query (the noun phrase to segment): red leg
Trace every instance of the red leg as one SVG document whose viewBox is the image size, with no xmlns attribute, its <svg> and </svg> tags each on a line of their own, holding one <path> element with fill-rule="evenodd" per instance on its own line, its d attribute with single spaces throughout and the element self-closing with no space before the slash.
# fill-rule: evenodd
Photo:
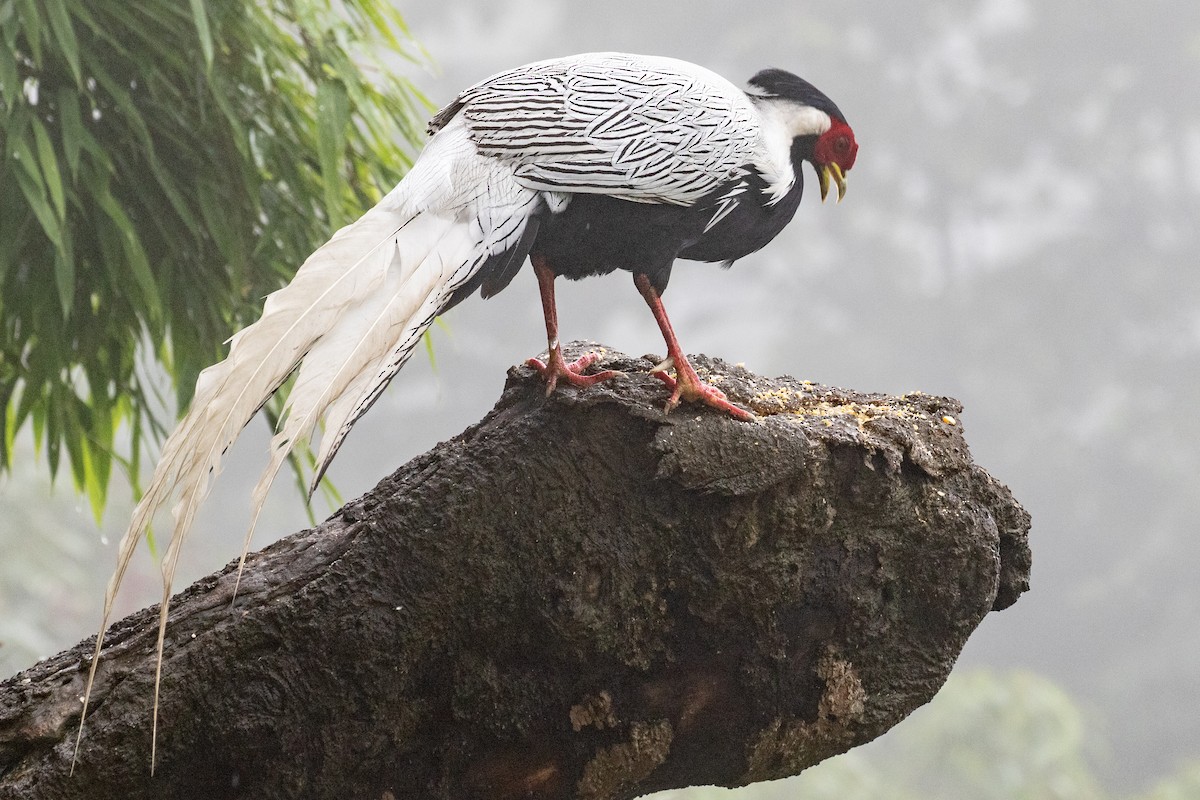
<svg viewBox="0 0 1200 800">
<path fill-rule="evenodd" d="M 614 377 L 617 373 L 611 369 L 591 375 L 584 375 L 583 371 L 600 358 L 597 353 L 589 353 L 569 364 L 564 361 L 558 337 L 558 329 L 554 287 L 555 274 L 542 257 L 534 255 L 531 260 L 538 282 L 543 307 L 548 343 L 548 358 L 545 363 L 533 357 L 526 361 L 527 366 L 535 368 L 545 379 L 547 386 L 547 397 L 553 392 L 560 377 L 575 386 L 585 387 Z"/>
<path fill-rule="evenodd" d="M 684 355 L 673 330 L 658 292 L 645 274 L 634 274 L 635 284 L 652 311 L 663 335 L 667 346 L 667 360 L 652 372 L 673 390 L 665 409 L 667 413 L 679 405 L 680 401 L 700 402 L 728 413 L 736 419 L 748 421 L 755 417 L 752 413 L 731 403 L 721 390 L 703 383 Z M 677 375 L 673 378 L 666 374 L 666 369 L 673 365 Z"/>
</svg>

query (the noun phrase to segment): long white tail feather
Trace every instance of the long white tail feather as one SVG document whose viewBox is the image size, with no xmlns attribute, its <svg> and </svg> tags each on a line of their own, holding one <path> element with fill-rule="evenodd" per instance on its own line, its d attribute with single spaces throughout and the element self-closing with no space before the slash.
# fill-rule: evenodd
<svg viewBox="0 0 1200 800">
<path fill-rule="evenodd" d="M 345 436 L 356 421 L 412 353 L 421 336 L 457 287 L 473 274 L 478 265 L 462 257 L 477 246 L 465 225 L 456 224 L 447 234 L 443 241 L 444 247 L 428 259 L 413 280 L 416 284 L 413 295 L 424 298 L 403 327 L 398 326 L 391 332 L 386 346 L 372 351 L 374 357 L 366 363 L 339 398 L 330 405 L 325 415 L 325 428 L 316 457 L 317 464 L 314 479 L 325 471 Z"/>
<path fill-rule="evenodd" d="M 320 340 L 306 355 L 285 405 L 283 424 L 270 443 L 271 457 L 252 492 L 252 515 L 239 560 L 239 578 L 259 516 L 276 476 L 297 442 L 310 439 L 313 429 L 329 407 L 341 397 L 357 397 L 356 386 L 361 376 L 377 370 L 378 353 L 396 338 L 395 329 L 403 325 L 404 334 L 421 334 L 426 326 L 419 324 L 421 315 L 411 311 L 413 299 L 426 295 L 419 308 L 424 308 L 434 298 L 440 307 L 444 302 L 444 293 L 430 294 L 427 277 L 441 277 L 440 271 L 430 276 L 429 255 L 438 249 L 444 235 L 457 223 L 430 214 L 417 218 L 405 234 L 407 238 L 429 237 L 428 246 L 392 250 L 382 290 L 366 298 L 353 315 Z M 314 475 L 313 489 L 319 480 L 323 467 Z M 469 264 L 469 252 L 462 257 L 462 263 Z M 390 373 L 381 383 L 387 383 Z"/>
<path fill-rule="evenodd" d="M 502 204 L 496 196 L 472 197 L 481 211 L 468 217 L 469 226 L 459 222 L 447 231 L 444 238 L 414 280 L 423 277 L 434 281 L 421 307 L 410 316 L 407 327 L 397 336 L 390 351 L 372 350 L 380 355 L 359 373 L 338 399 L 330 404 L 325 412 L 325 429 L 316 458 L 316 467 L 308 490 L 311 495 L 355 422 L 370 406 L 411 355 L 421 336 L 455 291 L 473 276 L 485 257 L 506 251 L 519 241 L 539 200 L 536 194 L 522 193 L 515 196 L 509 195 Z M 496 217 L 495 224 L 480 227 L 486 208 Z M 472 260 L 457 253 L 473 253 Z M 419 287 L 414 294 L 419 295 L 424 289 Z"/>
<path fill-rule="evenodd" d="M 258 410 L 293 372 L 297 372 L 280 429 L 271 441 L 269 462 L 253 491 L 251 520 L 239 562 L 238 580 L 254 529 L 272 483 L 290 452 L 324 420 L 314 483 L 322 475 L 351 427 L 405 362 L 429 324 L 488 258 L 515 245 L 540 201 L 538 193 L 518 185 L 509 166 L 477 154 L 464 127 L 455 120 L 434 137 L 407 177 L 362 218 L 343 228 L 305 261 L 290 284 L 267 297 L 261 319 L 231 337 L 228 357 L 199 374 L 191 408 L 165 442 L 155 472 L 118 547 L 117 566 L 106 588 L 102 619 L 85 688 L 76 759 L 103 644 L 117 594 L 139 542 L 158 511 L 175 494 L 172 533 L 162 561 L 163 591 L 159 612 L 153 727 L 156 741 L 159 684 L 172 585 L 182 544 L 213 481 L 221 471 L 223 454 Z"/>
</svg>

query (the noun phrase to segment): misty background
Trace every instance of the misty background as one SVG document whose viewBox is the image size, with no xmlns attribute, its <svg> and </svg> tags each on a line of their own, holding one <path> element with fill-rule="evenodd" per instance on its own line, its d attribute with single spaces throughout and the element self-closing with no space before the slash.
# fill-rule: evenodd
<svg viewBox="0 0 1200 800">
<path fill-rule="evenodd" d="M 921 391 L 956 397 L 975 459 L 1008 487 L 1033 515 L 1034 587 L 1013 608 L 987 617 L 964 650 L 957 670 L 1031 673 L 1061 689 L 1084 715 L 1088 764 L 1111 793 L 1134 793 L 1200 757 L 1200 536 L 1200 236 L 1200 5 L 1149 0 L 1134 4 L 1001 0 L 802 4 L 780 0 L 571 3 L 552 0 L 472 0 L 398 3 L 430 64 L 397 63 L 437 106 L 491 73 L 533 60 L 595 49 L 653 53 L 696 61 L 739 83 L 767 65 L 795 71 L 829 95 L 845 113 L 862 147 L 843 204 L 819 203 L 814 177 L 795 220 L 772 245 L 725 270 L 692 262 L 678 262 L 665 301 L 684 348 L 744 363 L 754 371 L 879 392 Z M 102 530 L 65 479 L 52 490 L 26 436 L 24 461 L 0 487 L 0 676 L 6 676 L 95 632 L 103 589 L 131 508 L 128 486 L 114 485 Z M 434 330 L 435 364 L 418 354 L 349 437 L 329 475 L 347 500 L 366 491 L 401 464 L 480 418 L 496 402 L 508 368 L 546 346 L 535 281 L 527 269 L 497 298 L 463 302 Z M 249 488 L 265 461 L 268 427 L 257 420 L 238 443 L 185 548 L 178 587 L 236 558 L 248 518 Z M 662 352 L 661 336 L 627 273 L 558 286 L 562 338 L 590 338 L 628 353 Z M 280 481 L 257 529 L 255 547 L 308 525 L 296 488 Z M 118 614 L 158 601 L 158 566 L 143 550 L 127 579 Z M 889 736 L 850 759 L 886 758 Z M 896 730 L 898 736 L 944 701 L 941 695 Z"/>
</svg>

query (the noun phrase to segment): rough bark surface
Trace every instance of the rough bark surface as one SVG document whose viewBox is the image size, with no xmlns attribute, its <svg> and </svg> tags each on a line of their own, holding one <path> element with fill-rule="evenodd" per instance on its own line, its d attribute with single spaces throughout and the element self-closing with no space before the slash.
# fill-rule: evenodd
<svg viewBox="0 0 1200 800">
<path fill-rule="evenodd" d="M 148 775 L 156 607 L 119 621 L 108 636 L 75 774 L 68 776 L 90 641 L 0 683 L 0 798 L 631 798 L 654 790 L 698 784 L 739 785 L 786 776 L 876 737 L 934 696 L 970 634 L 988 612 L 1008 606 L 1029 586 L 1028 516 L 1005 488 L 970 460 L 955 400 L 925 395 L 866 395 L 793 380 L 762 378 L 717 360 L 697 357 L 699 372 L 761 417 L 750 424 L 687 406 L 663 415 L 664 388 L 646 372 L 651 362 L 609 352 L 600 364 L 628 374 L 582 392 L 564 386 L 548 399 L 530 370 L 515 367 L 496 409 L 462 435 L 415 459 L 321 525 L 285 539 L 250 557 L 235 607 L 231 566 L 185 590 L 173 605 L 163 666 L 157 770 Z"/>
</svg>

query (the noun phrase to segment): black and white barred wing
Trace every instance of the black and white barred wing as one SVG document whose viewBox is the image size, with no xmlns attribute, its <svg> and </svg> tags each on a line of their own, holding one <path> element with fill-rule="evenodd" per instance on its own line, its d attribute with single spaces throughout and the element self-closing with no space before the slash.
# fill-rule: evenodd
<svg viewBox="0 0 1200 800">
<path fill-rule="evenodd" d="M 716 74 L 690 64 L 669 59 L 610 53 L 541 62 L 497 75 L 465 91 L 431 123 L 431 130 L 438 130 L 459 114 L 479 152 L 509 164 L 519 184 L 536 191 L 602 193 L 625 200 L 690 205 L 738 179 L 755 157 L 760 141 L 758 115 L 743 92 Z"/>
</svg>

